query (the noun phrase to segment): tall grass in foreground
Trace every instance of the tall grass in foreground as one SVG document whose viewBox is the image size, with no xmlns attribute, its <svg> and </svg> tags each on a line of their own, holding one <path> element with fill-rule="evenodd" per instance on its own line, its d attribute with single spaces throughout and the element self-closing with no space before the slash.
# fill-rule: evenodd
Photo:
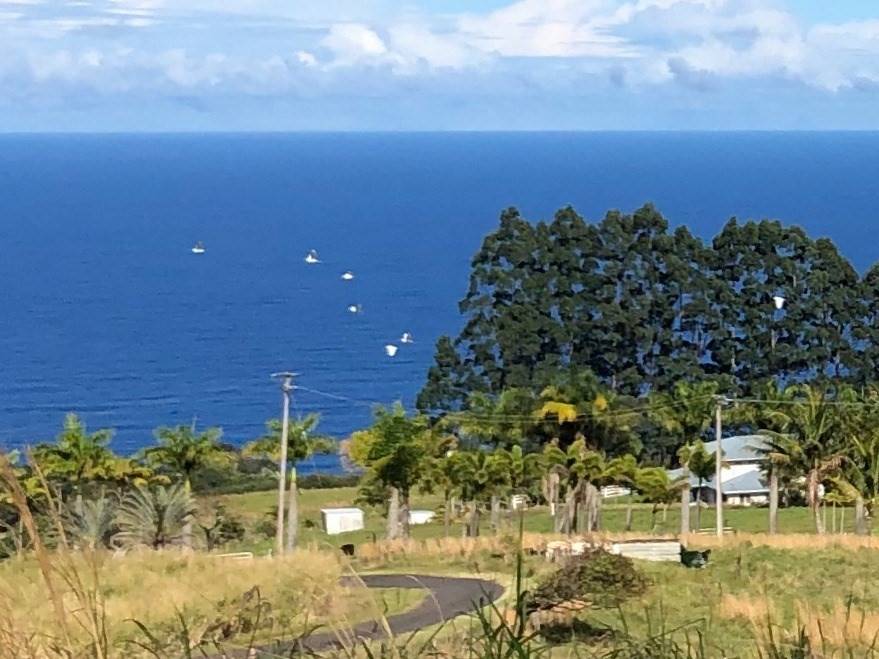
<svg viewBox="0 0 879 659">
<path fill-rule="evenodd" d="M 162 551 L 142 551 L 120 556 L 101 550 L 75 548 L 66 536 L 59 505 L 49 497 L 48 513 L 57 548 L 48 550 L 24 493 L 9 463 L 0 455 L 0 475 L 20 515 L 33 551 L 0 564 L 0 659 L 94 659 L 208 657 L 275 658 L 312 656 L 309 652 L 272 641 L 305 637 L 317 631 L 330 632 L 337 638 L 336 648 L 325 654 L 346 659 L 545 659 L 561 657 L 599 659 L 711 659 L 715 657 L 751 659 L 878 659 L 879 613 L 860 611 L 850 602 L 836 602 L 829 609 L 800 605 L 793 624 L 781 626 L 770 602 L 727 595 L 720 601 L 719 612 L 753 627 L 755 641 L 746 647 L 721 647 L 713 641 L 711 626 L 699 620 L 672 628 L 662 608 L 647 611 L 647 629 L 632 630 L 621 609 L 619 624 L 612 629 L 591 627 L 589 611 L 558 624 L 536 630 L 531 620 L 525 570 L 526 555 L 542 551 L 553 537 L 522 533 L 488 538 L 385 543 L 361 547 L 360 560 L 366 565 L 413 557 L 437 559 L 497 556 L 515 568 L 514 586 L 505 603 L 492 605 L 435 629 L 395 638 L 382 605 L 368 591 L 345 592 L 338 583 L 345 568 L 336 552 L 301 551 L 285 559 L 257 559 L 250 562 L 226 562 L 212 555 Z M 724 546 L 762 545 L 799 551 L 823 546 L 856 549 L 874 546 L 871 538 L 796 536 L 737 536 L 723 539 Z M 350 633 L 360 614 L 376 620 L 386 640 L 365 643 Z M 621 534 L 590 537 L 595 543 L 632 537 Z M 696 535 L 692 544 L 711 547 L 717 539 Z"/>
</svg>

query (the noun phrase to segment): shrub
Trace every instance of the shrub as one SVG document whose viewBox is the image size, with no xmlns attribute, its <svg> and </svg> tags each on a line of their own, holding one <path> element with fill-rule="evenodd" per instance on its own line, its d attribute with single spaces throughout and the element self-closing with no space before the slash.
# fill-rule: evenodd
<svg viewBox="0 0 879 659">
<path fill-rule="evenodd" d="M 303 476 L 298 478 L 297 484 L 300 489 L 323 489 L 347 487 L 354 487 L 359 484 L 361 476 L 358 474 L 324 474 L 316 473 Z"/>
<path fill-rule="evenodd" d="M 588 550 L 583 556 L 571 557 L 558 569 L 543 580 L 531 594 L 531 610 L 550 609 L 563 602 L 582 601 L 596 607 L 610 607 L 618 605 L 627 598 L 643 593 L 648 585 L 648 580 L 634 565 L 631 559 L 596 548 Z"/>
<path fill-rule="evenodd" d="M 206 548 L 210 551 L 231 541 L 241 541 L 245 535 L 245 527 L 239 518 L 229 513 L 223 504 L 214 503 L 210 510 L 199 518 L 199 524 L 204 536 Z"/>
</svg>

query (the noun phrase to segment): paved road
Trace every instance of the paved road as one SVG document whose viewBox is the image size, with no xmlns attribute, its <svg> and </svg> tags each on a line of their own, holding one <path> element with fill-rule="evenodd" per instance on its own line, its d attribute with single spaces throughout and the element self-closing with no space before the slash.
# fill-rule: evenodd
<svg viewBox="0 0 879 659">
<path fill-rule="evenodd" d="M 395 636 L 433 626 L 467 613 L 496 600 L 503 594 L 504 590 L 498 583 L 482 579 L 413 575 L 365 575 L 359 578 L 344 578 L 343 583 L 355 587 L 361 582 L 370 588 L 420 588 L 426 591 L 424 601 L 413 609 L 387 618 L 388 625 Z M 240 654 L 230 653 L 230 657 L 252 658 L 287 657 L 297 646 L 308 652 L 318 652 L 339 647 L 341 637 L 335 633 L 321 633 L 297 641 L 276 643 L 259 648 L 255 654 L 245 652 Z M 347 644 L 357 640 L 374 640 L 386 638 L 385 627 L 377 622 L 372 621 L 357 625 L 342 637 Z"/>
</svg>

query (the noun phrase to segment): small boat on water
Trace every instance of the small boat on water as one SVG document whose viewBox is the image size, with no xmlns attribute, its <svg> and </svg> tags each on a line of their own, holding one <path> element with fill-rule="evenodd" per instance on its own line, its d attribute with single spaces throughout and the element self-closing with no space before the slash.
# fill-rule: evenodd
<svg viewBox="0 0 879 659">
<path fill-rule="evenodd" d="M 347 307 L 347 309 L 350 313 L 355 314 L 359 314 L 362 310 L 362 306 L 358 304 L 352 304 Z"/>
<path fill-rule="evenodd" d="M 398 346 L 391 344 L 385 345 L 385 351 L 387 356 L 392 358 L 396 355 L 398 351 Z"/>
<path fill-rule="evenodd" d="M 346 281 L 350 281 L 354 279 L 355 277 L 352 271 L 347 271 L 341 275 L 341 279 Z"/>
<path fill-rule="evenodd" d="M 404 332 L 400 339 L 401 343 L 406 344 L 410 344 L 414 343 L 414 339 L 411 333 L 408 332 Z"/>
<path fill-rule="evenodd" d="M 308 264 L 316 264 L 321 262 L 318 255 L 317 251 L 312 249 L 307 254 L 304 260 Z"/>
<path fill-rule="evenodd" d="M 191 252 L 194 254 L 205 254 L 206 250 L 202 242 L 200 240 L 192 247 Z"/>
</svg>

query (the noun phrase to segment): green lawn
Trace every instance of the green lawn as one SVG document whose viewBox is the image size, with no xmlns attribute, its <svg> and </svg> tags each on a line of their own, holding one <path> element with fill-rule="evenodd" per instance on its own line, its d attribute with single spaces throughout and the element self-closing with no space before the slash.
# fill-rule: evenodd
<svg viewBox="0 0 879 659">
<path fill-rule="evenodd" d="M 366 515 L 366 528 L 362 531 L 333 536 L 327 535 L 320 530 L 320 509 L 326 507 L 345 507 L 354 505 L 358 489 L 352 487 L 321 490 L 303 490 L 300 494 L 300 536 L 304 544 L 336 546 L 346 543 L 359 544 L 382 538 L 385 530 L 385 520 L 381 510 L 364 508 Z M 262 553 L 269 551 L 273 545 L 273 539 L 255 534 L 252 530 L 260 520 L 267 517 L 277 500 L 277 493 L 272 491 L 220 496 L 230 512 L 242 517 L 250 530 L 247 540 L 237 549 L 246 549 Z M 671 506 L 664 519 L 662 511 L 655 517 L 656 527 L 653 527 L 652 505 L 635 503 L 633 518 L 633 531 L 644 533 L 676 533 L 679 528 L 679 507 Z M 725 510 L 725 525 L 739 532 L 762 533 L 767 530 L 768 512 L 765 508 L 727 508 Z M 797 507 L 782 509 L 779 516 L 780 533 L 814 533 L 814 525 L 808 509 Z M 602 515 L 602 528 L 611 532 L 622 532 L 625 526 L 626 506 L 625 502 L 605 503 Z M 528 511 L 525 517 L 526 532 L 552 532 L 552 520 L 546 508 L 539 507 Z M 442 536 L 444 532 L 441 517 L 432 523 L 411 528 L 414 539 L 428 539 Z M 438 510 L 442 503 L 438 497 L 417 496 L 412 500 L 413 508 Z M 714 529 L 714 508 L 707 508 L 702 510 L 701 525 L 703 529 Z M 853 511 L 849 509 L 844 512 L 846 530 L 853 531 Z M 827 509 L 827 529 L 833 528 L 832 509 Z M 452 535 L 461 536 L 461 524 L 457 521 L 452 528 Z M 483 517 L 483 533 L 489 533 L 488 520 Z M 695 529 L 695 510 L 690 525 Z M 842 512 L 836 512 L 838 522 Z"/>
</svg>

